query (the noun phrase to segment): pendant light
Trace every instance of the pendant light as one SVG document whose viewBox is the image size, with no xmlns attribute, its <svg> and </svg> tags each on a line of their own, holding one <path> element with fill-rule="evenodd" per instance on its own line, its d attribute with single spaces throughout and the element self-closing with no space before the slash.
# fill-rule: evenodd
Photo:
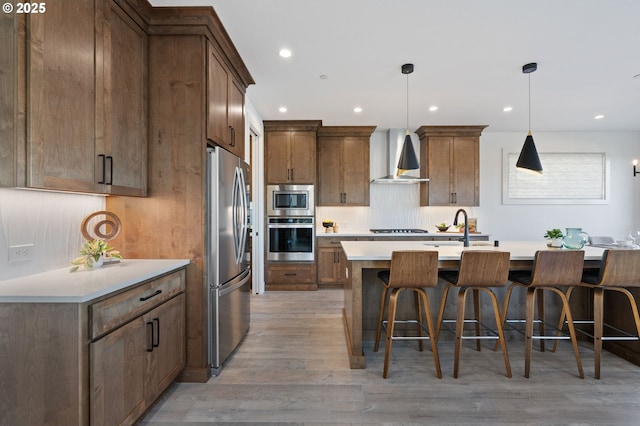
<svg viewBox="0 0 640 426">
<path fill-rule="evenodd" d="M 398 175 L 404 174 L 411 170 L 415 170 L 420 168 L 419 162 L 416 155 L 411 138 L 409 128 L 409 74 L 413 72 L 414 68 L 413 64 L 404 64 L 401 69 L 403 74 L 407 75 L 407 91 L 406 95 L 407 103 L 406 113 L 407 111 L 406 133 L 397 168 L 398 168 Z"/>
<path fill-rule="evenodd" d="M 530 83 L 531 73 L 537 70 L 537 63 L 531 63 L 523 65 L 522 72 L 529 75 L 529 129 L 523 146 L 516 164 L 516 168 L 538 174 L 542 174 L 542 167 L 532 135 L 531 130 L 531 85 Z"/>
</svg>

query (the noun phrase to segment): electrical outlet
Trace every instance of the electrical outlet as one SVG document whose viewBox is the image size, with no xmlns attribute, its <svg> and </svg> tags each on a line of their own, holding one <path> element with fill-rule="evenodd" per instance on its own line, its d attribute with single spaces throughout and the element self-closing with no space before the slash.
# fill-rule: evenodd
<svg viewBox="0 0 640 426">
<path fill-rule="evenodd" d="M 33 255 L 34 244 L 26 244 L 24 245 L 9 246 L 9 262 L 14 262 L 19 261 L 28 260 L 32 259 Z"/>
</svg>

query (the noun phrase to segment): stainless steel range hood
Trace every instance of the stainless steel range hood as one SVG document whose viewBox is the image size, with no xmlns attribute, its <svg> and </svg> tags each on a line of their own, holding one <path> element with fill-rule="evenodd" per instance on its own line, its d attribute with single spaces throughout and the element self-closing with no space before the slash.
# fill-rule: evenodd
<svg viewBox="0 0 640 426">
<path fill-rule="evenodd" d="M 405 129 L 390 129 L 387 133 L 387 152 L 388 174 L 385 176 L 371 180 L 371 183 L 382 184 L 413 184 L 423 182 L 427 182 L 429 178 L 419 178 L 419 170 L 412 170 L 402 174 L 398 174 L 397 166 L 406 133 Z M 415 152 L 419 155 L 419 141 L 416 134 L 410 133 L 411 138 Z M 426 159 L 420 159 L 421 162 Z"/>
</svg>

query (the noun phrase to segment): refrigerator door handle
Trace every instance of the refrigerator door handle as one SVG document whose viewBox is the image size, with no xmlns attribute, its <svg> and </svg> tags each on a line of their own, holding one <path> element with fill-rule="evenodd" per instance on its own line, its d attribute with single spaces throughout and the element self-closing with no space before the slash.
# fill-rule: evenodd
<svg viewBox="0 0 640 426">
<path fill-rule="evenodd" d="M 233 233 L 236 264 L 240 264 L 243 256 L 247 230 L 246 222 L 247 218 L 246 192 L 242 170 L 237 166 L 235 170 L 232 198 L 233 212 Z"/>
</svg>

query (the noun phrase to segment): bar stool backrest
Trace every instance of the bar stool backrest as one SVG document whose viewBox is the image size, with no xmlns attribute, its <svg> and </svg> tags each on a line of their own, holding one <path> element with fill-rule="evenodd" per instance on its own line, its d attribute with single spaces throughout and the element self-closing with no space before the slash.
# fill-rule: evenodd
<svg viewBox="0 0 640 426">
<path fill-rule="evenodd" d="M 457 282 L 457 286 L 492 287 L 499 287 L 507 285 L 510 262 L 510 253 L 503 251 L 464 250 L 461 255 L 459 271 Z"/>
<path fill-rule="evenodd" d="M 536 252 L 533 265 L 531 284 L 538 286 L 553 286 L 576 285 L 580 284 L 584 266 L 584 250 L 541 250 Z"/>
<path fill-rule="evenodd" d="M 435 287 L 438 283 L 438 252 L 433 250 L 429 251 L 424 250 L 420 251 L 393 251 L 390 270 L 389 287 L 396 288 L 414 288 Z"/>
<path fill-rule="evenodd" d="M 640 287 L 640 250 L 626 249 L 605 250 L 603 254 L 602 266 L 600 270 L 600 278 L 598 284 L 607 286 L 630 287 Z"/>
</svg>

